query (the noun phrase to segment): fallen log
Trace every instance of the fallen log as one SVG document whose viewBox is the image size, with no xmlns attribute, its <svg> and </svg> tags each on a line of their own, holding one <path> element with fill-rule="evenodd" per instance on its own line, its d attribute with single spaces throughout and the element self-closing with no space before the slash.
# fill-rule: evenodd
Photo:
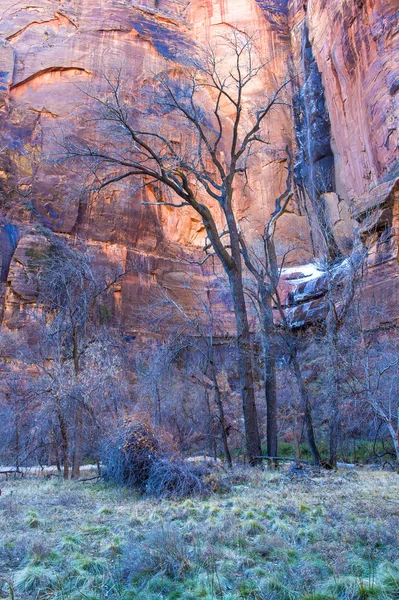
<svg viewBox="0 0 399 600">
<path fill-rule="evenodd" d="M 16 475 L 20 475 L 22 479 L 24 476 L 24 472 L 19 469 L 8 469 L 0 468 L 0 475 L 4 475 L 6 476 L 6 480 L 8 480 L 8 476 L 14 475 L 14 479 L 16 476 Z"/>
<path fill-rule="evenodd" d="M 259 459 L 273 461 L 281 461 L 294 462 L 298 462 L 297 458 L 291 457 L 282 457 L 262 456 L 256 456 L 255 459 Z M 302 463 L 308 463 L 308 461 L 300 458 L 299 462 Z"/>
</svg>

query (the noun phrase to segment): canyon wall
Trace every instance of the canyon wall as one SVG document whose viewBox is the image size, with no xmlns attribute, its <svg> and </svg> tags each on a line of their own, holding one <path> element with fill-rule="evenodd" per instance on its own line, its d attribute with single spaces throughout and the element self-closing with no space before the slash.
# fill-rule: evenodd
<svg viewBox="0 0 399 600">
<path fill-rule="evenodd" d="M 398 273 L 398 249 L 399 105 L 399 3 L 395 0 L 309 0 L 305 2 L 294 0 L 288 7 L 294 65 L 306 74 L 306 56 L 311 52 L 320 73 L 324 102 L 317 106 L 310 97 L 311 118 L 311 138 L 318 140 L 317 128 L 325 133 L 324 106 L 327 112 L 330 130 L 330 146 L 316 143 L 314 160 L 323 162 L 333 151 L 333 186 L 326 190 L 326 213 L 335 237 L 344 255 L 350 246 L 350 239 L 355 234 L 361 237 L 369 249 L 366 264 L 363 300 L 368 307 L 376 306 L 370 327 L 395 322 L 399 316 Z"/>
<path fill-rule="evenodd" d="M 382 297 L 386 309 L 379 322 L 398 319 L 398 198 L 399 9 L 397 0 L 147 0 L 37 0 L 33 2 L 3 0 L 0 12 L 0 180 L 2 268 L 1 272 L 2 318 L 12 328 L 26 322 L 35 295 L 29 277 L 28 258 L 32 248 L 39 245 L 48 228 L 65 236 L 84 238 L 97 253 L 99 262 L 108 261 L 125 265 L 130 271 L 114 291 L 113 310 L 126 331 L 135 328 L 134 308 L 149 301 L 159 282 L 175 293 L 190 307 L 194 301 L 186 280 L 193 278 L 196 286 L 218 288 L 219 279 L 208 264 L 193 266 L 186 261 L 203 257 L 204 227 L 191 209 L 176 210 L 143 204 L 149 192 L 121 182 L 96 195 L 88 191 L 83 174 L 61 161 L 64 133 L 81 130 L 81 110 L 90 102 L 89 95 L 100 95 L 104 88 L 104 75 L 120 65 L 127 69 L 137 89 L 151 73 L 184 69 L 189 58 L 197 55 L 201 47 L 236 28 L 256 34 L 261 56 L 271 62 L 247 99 L 248 107 L 270 93 L 279 82 L 289 79 L 292 108 L 280 109 L 266 125 L 271 150 L 261 154 L 255 163 L 247 186 L 240 191 L 237 210 L 249 241 L 256 244 L 263 223 L 274 209 L 275 200 L 285 187 L 287 165 L 285 147 L 291 146 L 299 197 L 278 225 L 278 252 L 288 255 L 288 266 L 306 264 L 319 257 L 321 247 L 336 261 L 349 253 L 356 230 L 368 246 L 367 298 Z M 321 282 L 309 284 L 309 294 L 300 292 L 308 276 L 299 270 L 297 278 L 287 273 L 287 303 L 300 311 L 299 324 L 319 314 Z M 222 305 L 218 306 L 226 321 L 233 324 Z M 322 219 L 323 240 L 315 234 Z"/>
</svg>

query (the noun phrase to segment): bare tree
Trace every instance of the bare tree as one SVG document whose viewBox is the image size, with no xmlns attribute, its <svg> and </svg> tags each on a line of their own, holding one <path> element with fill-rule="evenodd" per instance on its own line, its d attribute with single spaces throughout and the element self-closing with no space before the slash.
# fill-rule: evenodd
<svg viewBox="0 0 399 600">
<path fill-rule="evenodd" d="M 118 389 L 125 386 L 122 359 L 118 350 L 110 337 L 99 332 L 89 345 L 82 360 L 80 372 L 75 375 L 73 361 L 65 356 L 53 334 L 53 330 L 47 328 L 42 330 L 41 344 L 43 349 L 41 358 L 34 351 L 31 366 L 35 371 L 30 384 L 31 391 L 40 401 L 36 416 L 37 423 L 41 428 L 48 431 L 48 435 L 53 436 L 53 447 L 60 448 L 61 460 L 65 480 L 70 476 L 76 479 L 79 475 L 81 462 L 85 451 L 93 458 L 98 457 L 98 450 L 101 438 L 110 421 L 118 418 L 118 412 L 123 410 L 123 398 L 117 396 Z"/>
<path fill-rule="evenodd" d="M 272 344 L 274 338 L 279 337 L 288 353 L 291 365 L 297 382 L 304 418 L 308 446 L 315 464 L 321 464 L 321 457 L 316 442 L 313 424 L 311 403 L 308 390 L 305 384 L 300 361 L 296 336 L 286 314 L 279 287 L 281 275 L 285 257 L 279 262 L 276 250 L 275 237 L 276 226 L 278 221 L 285 213 L 289 204 L 295 193 L 289 149 L 287 147 L 287 178 L 285 191 L 277 198 L 274 211 L 269 220 L 265 225 L 261 245 L 261 252 L 257 253 L 245 243 L 244 236 L 240 236 L 241 251 L 248 271 L 256 281 L 256 293 L 250 294 L 258 304 L 260 316 L 260 326 L 265 369 L 265 386 L 267 410 L 267 448 L 268 456 L 272 459 L 277 457 L 278 439 L 276 380 L 276 371 L 275 350 Z M 277 310 L 278 320 L 278 325 L 276 328 L 273 309 Z"/>
<path fill-rule="evenodd" d="M 29 268 L 36 278 L 38 294 L 37 302 L 41 314 L 37 327 L 40 343 L 26 352 L 26 360 L 36 367 L 38 378 L 32 383 L 37 393 L 48 399 L 47 407 L 51 406 L 57 421 L 55 425 L 60 436 L 60 444 L 65 478 L 69 477 L 72 467 L 72 477 L 78 478 L 82 457 L 83 434 L 85 427 L 84 419 L 90 418 L 96 426 L 96 416 L 92 406 L 92 395 L 99 392 L 115 373 L 111 368 L 103 373 L 96 368 L 96 375 L 93 380 L 95 362 L 89 369 L 90 358 L 98 344 L 102 315 L 102 301 L 108 289 L 124 274 L 118 266 L 100 275 L 94 273 L 91 253 L 82 245 L 81 249 L 71 247 L 60 238 L 52 235 L 46 246 L 30 251 Z"/>
<path fill-rule="evenodd" d="M 23 467 L 45 447 L 45 442 L 34 435 L 34 415 L 39 402 L 30 389 L 29 378 L 21 376 L 15 368 L 8 370 L 3 367 L 3 379 L 0 391 L 0 460 L 5 460 L 8 465 L 14 465 L 16 471 Z"/>
<path fill-rule="evenodd" d="M 187 69 L 179 79 L 162 72 L 147 89 L 143 88 L 141 98 L 126 97 L 120 72 L 113 78 L 107 76 L 108 94 L 101 96 L 93 96 L 98 110 L 93 109 L 92 119 L 99 125 L 102 133 L 100 142 L 93 135 L 85 141 L 70 138 L 66 143 L 68 157 L 83 160 L 96 176 L 99 189 L 128 178 L 139 180 L 141 184 L 161 193 L 153 204 L 172 207 L 191 207 L 202 219 L 209 241 L 205 251 L 218 257 L 228 277 L 234 305 L 247 453 L 250 463 L 255 464 L 260 453 L 260 440 L 255 399 L 250 332 L 243 282 L 243 271 L 240 246 L 240 232 L 236 208 L 236 198 L 240 177 L 246 177 L 254 153 L 261 150 L 265 140 L 262 134 L 262 125 L 277 106 L 283 104 L 282 93 L 289 81 L 275 85 L 275 91 L 259 106 L 255 106 L 245 118 L 245 95 L 250 84 L 259 79 L 267 64 L 259 60 L 253 39 L 235 29 L 230 38 L 224 38 L 217 49 L 208 52 L 202 62 Z M 181 131 L 175 142 L 165 136 L 163 126 L 166 118 L 171 119 L 176 130 Z M 203 108 L 205 102 L 212 105 L 209 111 Z M 231 67 L 222 69 L 222 61 Z"/>
</svg>

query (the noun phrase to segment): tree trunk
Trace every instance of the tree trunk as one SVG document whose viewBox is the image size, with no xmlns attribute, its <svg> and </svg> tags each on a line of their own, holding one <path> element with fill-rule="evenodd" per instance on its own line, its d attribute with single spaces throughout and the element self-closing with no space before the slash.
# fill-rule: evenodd
<svg viewBox="0 0 399 600">
<path fill-rule="evenodd" d="M 73 336 L 73 355 L 74 369 L 75 375 L 76 377 L 79 373 L 80 369 L 79 358 L 79 340 L 78 329 L 76 324 L 74 324 L 73 327 L 72 338 Z"/>
<path fill-rule="evenodd" d="M 337 466 L 337 461 L 340 423 L 342 418 L 341 411 L 341 381 L 342 373 L 340 372 L 339 355 L 339 340 L 338 333 L 340 324 L 337 318 L 336 308 L 334 303 L 330 300 L 329 307 L 329 313 L 326 321 L 327 329 L 327 337 L 329 344 L 329 352 L 331 359 L 331 374 L 329 378 L 330 383 L 328 392 L 330 397 L 329 434 L 329 466 L 335 469 Z"/>
<path fill-rule="evenodd" d="M 15 421 L 15 462 L 16 470 L 19 471 L 20 465 L 20 439 L 19 420 L 19 416 L 17 413 Z"/>
<path fill-rule="evenodd" d="M 72 460 L 72 479 L 78 479 L 80 475 L 80 470 L 82 454 L 82 437 L 83 421 L 82 408 L 77 404 L 75 421 L 74 442 Z M 77 324 L 74 324 L 73 329 L 73 354 L 75 378 L 79 376 L 80 368 L 79 343 L 79 336 Z"/>
<path fill-rule="evenodd" d="M 331 403 L 332 404 L 330 416 L 329 433 L 329 464 L 333 469 L 337 469 L 338 448 L 339 440 L 339 435 L 341 420 L 341 416 L 340 411 L 335 398 Z"/>
<path fill-rule="evenodd" d="M 64 480 L 69 480 L 69 444 L 67 426 L 63 417 L 60 412 L 58 416 L 59 419 L 61 438 L 62 457 L 63 465 L 63 476 Z"/>
<path fill-rule="evenodd" d="M 293 423 L 294 446 L 294 447 L 296 466 L 300 466 L 301 462 L 301 458 L 300 443 L 298 429 L 298 411 L 296 407 L 294 408 Z"/>
<path fill-rule="evenodd" d="M 207 389 L 205 389 L 205 402 L 207 407 L 208 417 L 207 433 L 208 445 L 208 449 L 207 453 L 210 457 L 215 451 L 214 439 L 213 432 L 213 418 L 210 401 L 209 400 L 209 394 Z"/>
<path fill-rule="evenodd" d="M 335 329 L 333 333 L 330 345 L 330 352 L 333 358 L 332 363 L 332 372 L 331 377 L 332 379 L 329 392 L 330 397 L 329 424 L 329 466 L 335 470 L 337 467 L 337 463 L 340 425 L 342 420 L 341 405 L 341 398 L 340 369 L 338 357 L 338 342 Z"/>
<path fill-rule="evenodd" d="M 82 457 L 82 410 L 78 405 L 77 409 L 75 422 L 74 443 L 74 448 L 72 458 L 72 479 L 78 479 L 80 475 L 80 469 Z"/>
<path fill-rule="evenodd" d="M 54 433 L 52 429 L 49 434 L 48 451 L 47 461 L 47 465 L 50 466 L 54 464 L 56 455 L 56 450 L 54 446 Z"/>
<path fill-rule="evenodd" d="M 262 329 L 262 347 L 264 363 L 265 397 L 266 401 L 267 423 L 267 455 L 271 457 L 278 457 L 278 431 L 277 408 L 276 375 L 276 369 L 275 350 L 273 346 L 273 327 L 272 300 L 270 295 L 265 290 L 261 290 L 261 300 L 263 324 Z"/>
<path fill-rule="evenodd" d="M 391 436 L 394 447 L 397 463 L 398 463 L 397 468 L 399 471 L 399 428 L 394 428 L 391 423 L 388 423 L 388 429 Z"/>
<path fill-rule="evenodd" d="M 238 359 L 242 399 L 247 456 L 251 467 L 260 463 L 261 445 L 259 430 L 255 397 L 253 375 L 252 354 L 250 336 L 243 286 L 241 268 L 237 266 L 228 272 L 233 301 L 237 332 L 237 339 Z"/>
<path fill-rule="evenodd" d="M 226 430 L 226 426 L 223 403 L 219 386 L 217 380 L 213 362 L 213 358 L 211 361 L 211 378 L 214 386 L 215 398 L 216 404 L 218 409 L 220 426 L 221 432 L 222 440 L 224 451 L 229 468 L 233 467 L 232 459 L 228 443 L 228 439 Z"/>
<path fill-rule="evenodd" d="M 297 357 L 296 348 L 293 348 L 291 354 L 295 375 L 299 390 L 302 407 L 304 414 L 304 418 L 306 437 L 314 465 L 321 465 L 321 457 L 316 443 L 313 426 L 311 406 L 308 394 L 304 384 L 299 362 Z"/>
<path fill-rule="evenodd" d="M 156 380 L 155 385 L 155 423 L 159 428 L 161 425 L 161 398 L 158 386 L 158 382 Z"/>
</svg>

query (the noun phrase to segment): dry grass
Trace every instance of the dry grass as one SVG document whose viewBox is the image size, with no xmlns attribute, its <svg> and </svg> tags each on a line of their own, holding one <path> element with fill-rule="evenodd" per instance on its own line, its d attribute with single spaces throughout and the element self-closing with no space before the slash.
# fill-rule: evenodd
<svg viewBox="0 0 399 600">
<path fill-rule="evenodd" d="M 203 499 L 152 502 L 134 495 L 126 489 L 109 486 L 102 483 L 66 483 L 56 480 L 34 479 L 1 483 L 0 510 L 0 590 L 0 598 L 11 598 L 10 582 L 16 599 L 95 600 L 115 599 L 123 600 L 174 599 L 331 600 L 399 599 L 399 475 L 385 472 L 346 472 L 297 475 L 253 471 L 236 473 L 230 483 L 230 491 Z"/>
</svg>

